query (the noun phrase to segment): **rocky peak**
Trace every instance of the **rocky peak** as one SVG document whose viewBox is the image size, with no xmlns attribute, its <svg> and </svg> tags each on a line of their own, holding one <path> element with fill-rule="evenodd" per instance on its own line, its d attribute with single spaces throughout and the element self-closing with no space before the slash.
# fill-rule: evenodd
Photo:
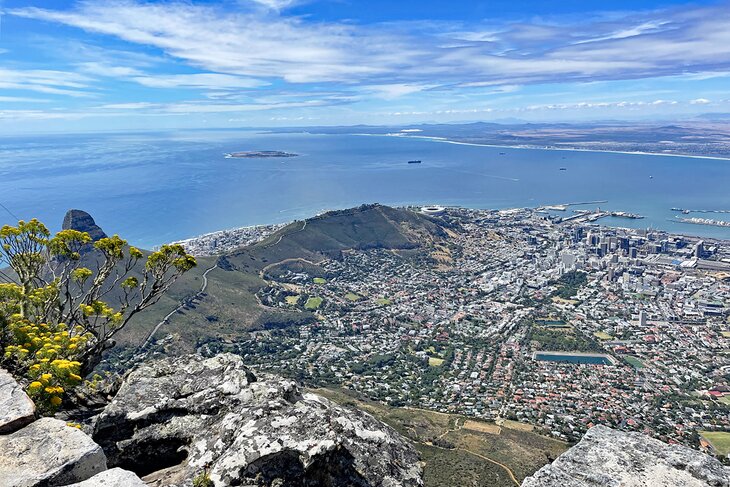
<svg viewBox="0 0 730 487">
<path fill-rule="evenodd" d="M 108 236 L 104 232 L 96 223 L 90 214 L 84 211 L 75 209 L 71 209 L 66 214 L 63 221 L 62 227 L 64 230 L 71 229 L 88 233 L 91 237 L 93 241 L 97 241 Z"/>
<path fill-rule="evenodd" d="M 524 480 L 522 487 L 651 487 L 656 486 L 709 487 L 730 487 L 730 469 L 711 456 L 681 445 L 669 445 L 641 434 L 622 432 L 602 426 L 595 426 L 586 433 L 579 443 L 560 456 L 551 464 L 545 466 L 532 476 Z"/>
<path fill-rule="evenodd" d="M 105 450 L 110 466 L 132 470 L 154 485 L 189 485 L 196 475 L 207 470 L 216 486 L 232 485 L 253 486 L 299 486 L 416 487 L 422 485 L 422 473 L 417 453 L 411 444 L 396 432 L 364 412 L 342 408 L 319 396 L 302 392 L 293 381 L 266 374 L 254 375 L 237 355 L 223 354 L 209 359 L 196 355 L 156 361 L 142 364 L 128 375 L 113 400 L 95 420 L 93 437 Z"/>
</svg>

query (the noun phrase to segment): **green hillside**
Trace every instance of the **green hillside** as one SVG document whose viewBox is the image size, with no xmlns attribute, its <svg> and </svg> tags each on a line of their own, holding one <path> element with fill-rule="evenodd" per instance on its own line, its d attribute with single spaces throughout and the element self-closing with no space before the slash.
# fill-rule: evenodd
<svg viewBox="0 0 730 487">
<path fill-rule="evenodd" d="M 111 362 L 116 363 L 137 351 L 155 329 L 153 338 L 157 340 L 172 334 L 173 340 L 165 345 L 168 353 L 185 353 L 194 351 L 202 344 L 212 341 L 235 342 L 249 331 L 288 327 L 312 321 L 317 302 L 313 300 L 302 310 L 269 307 L 259 303 L 257 292 L 269 285 L 268 280 L 287 269 L 320 277 L 322 270 L 317 264 L 328 258 L 338 258 L 344 250 L 378 248 L 406 251 L 415 251 L 445 237 L 446 233 L 435 221 L 415 212 L 378 205 L 367 205 L 356 208 L 329 212 L 307 220 L 294 222 L 259 243 L 219 257 L 198 257 L 198 266 L 181 277 L 156 305 L 136 315 L 116 337 L 117 345 L 110 353 Z M 94 250 L 83 254 L 83 265 L 93 268 L 97 257 Z M 131 275 L 139 275 L 145 259 L 141 259 Z M 117 301 L 113 293 L 105 297 L 110 304 Z M 207 286 L 203 292 L 204 274 L 207 278 Z"/>
<path fill-rule="evenodd" d="M 175 340 L 167 349 L 172 353 L 192 352 L 202 343 L 210 341 L 234 342 L 248 331 L 287 327 L 314 320 L 315 305 L 301 311 L 263 306 L 255 294 L 267 285 L 266 281 L 285 269 L 308 273 L 313 277 L 323 275 L 317 263 L 327 258 L 338 258 L 344 250 L 352 249 L 383 248 L 407 251 L 412 251 L 444 238 L 446 234 L 438 223 L 415 212 L 378 205 L 369 205 L 351 209 L 331 212 L 303 221 L 294 222 L 257 244 L 220 257 L 198 257 L 198 267 L 184 275 L 158 304 L 137 316 L 124 331 L 117 336 L 121 348 L 133 349 L 143 343 L 152 330 L 184 300 L 188 303 L 158 329 L 155 338 L 161 338 L 171 333 Z M 205 292 L 200 294 L 204 271 L 215 266 L 207 275 L 208 284 Z"/>
<path fill-rule="evenodd" d="M 447 236 L 441 226 L 429 218 L 414 212 L 380 205 L 365 205 L 356 208 L 329 212 L 307 220 L 295 222 L 280 230 L 256 245 L 242 249 L 227 256 L 227 260 L 239 270 L 259 272 L 279 263 L 286 263 L 292 259 L 313 263 L 321 262 L 324 258 L 337 258 L 343 250 L 379 248 L 404 250 L 415 249 L 423 244 Z"/>
</svg>

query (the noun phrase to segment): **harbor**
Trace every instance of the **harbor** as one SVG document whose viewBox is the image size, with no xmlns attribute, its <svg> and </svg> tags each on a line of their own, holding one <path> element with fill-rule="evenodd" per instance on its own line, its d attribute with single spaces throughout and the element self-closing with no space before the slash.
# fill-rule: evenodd
<svg viewBox="0 0 730 487">
<path fill-rule="evenodd" d="M 676 221 L 682 223 L 701 225 L 715 226 L 720 227 L 730 227 L 730 221 L 712 219 L 704 218 L 693 217 L 689 218 L 682 218 L 678 217 L 669 221 Z"/>
<path fill-rule="evenodd" d="M 701 209 L 686 209 L 674 207 L 670 209 L 673 211 L 680 212 L 684 214 L 697 213 L 711 213 L 726 214 L 730 214 L 730 210 L 723 210 Z"/>
<path fill-rule="evenodd" d="M 558 222 L 561 223 L 573 222 L 586 223 L 591 223 L 606 217 L 613 217 L 631 219 L 641 219 L 645 218 L 641 215 L 623 211 L 609 211 L 599 209 L 593 210 L 573 210 L 575 214 L 571 216 L 560 218 Z"/>
</svg>

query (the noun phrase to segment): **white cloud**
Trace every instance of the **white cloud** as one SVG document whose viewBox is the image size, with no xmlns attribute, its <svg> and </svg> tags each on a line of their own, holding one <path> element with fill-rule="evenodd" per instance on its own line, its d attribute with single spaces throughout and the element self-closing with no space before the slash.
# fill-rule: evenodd
<svg viewBox="0 0 730 487">
<path fill-rule="evenodd" d="M 147 102 L 132 102 L 128 103 L 124 103 L 108 104 L 97 107 L 100 109 L 123 110 L 139 110 L 144 109 L 151 108 L 156 106 L 156 104 Z"/>
<path fill-rule="evenodd" d="M 691 100 L 690 103 L 694 105 L 703 105 L 711 103 L 711 101 L 707 99 L 703 98 L 699 98 L 697 99 Z"/>
<path fill-rule="evenodd" d="M 670 23 L 666 21 L 649 21 L 642 24 L 623 29 L 617 31 L 601 37 L 584 39 L 574 42 L 574 44 L 582 44 L 586 43 L 617 39 L 624 39 L 629 37 L 633 37 L 652 32 L 657 32 L 664 25 Z"/>
<path fill-rule="evenodd" d="M 108 77 L 123 77 L 138 76 L 143 74 L 142 72 L 135 68 L 127 66 L 123 66 L 113 65 L 106 62 L 83 62 L 76 65 L 80 71 L 92 75 Z"/>
<path fill-rule="evenodd" d="M 36 98 L 26 97 L 4 96 L 0 96 L 0 103 L 49 103 L 51 100 Z"/>
<path fill-rule="evenodd" d="M 423 85 L 400 83 L 396 83 L 394 84 L 372 85 L 363 87 L 364 90 L 374 93 L 377 98 L 381 98 L 387 100 L 395 99 L 409 94 L 416 93 L 435 87 L 437 85 Z"/>
<path fill-rule="evenodd" d="M 223 74 L 211 73 L 198 73 L 194 74 L 162 75 L 153 75 L 135 76 L 130 79 L 144 86 L 159 88 L 195 88 L 216 89 L 239 88 L 254 88 L 267 85 L 268 83 L 258 80 Z"/>
<path fill-rule="evenodd" d="M 0 67 L 0 88 L 10 90 L 18 90 L 31 91 L 48 94 L 76 97 L 83 97 L 92 96 L 89 87 L 90 78 L 80 74 L 72 72 L 53 70 L 15 70 Z"/>
<path fill-rule="evenodd" d="M 249 0 L 251 2 L 264 7 L 268 9 L 275 10 L 279 11 L 293 6 L 302 3 L 300 0 Z"/>
<path fill-rule="evenodd" d="M 503 25 L 499 28 L 472 23 L 447 29 L 443 23 L 412 23 L 377 25 L 359 25 L 351 23 L 317 22 L 254 10 L 225 11 L 215 6 L 178 2 L 146 3 L 130 0 L 103 1 L 90 0 L 69 11 L 35 8 L 10 9 L 9 14 L 60 23 L 157 49 L 192 66 L 209 72 L 258 79 L 281 79 L 290 83 L 336 82 L 351 84 L 410 87 L 426 83 L 484 83 L 511 84 L 643 78 L 698 72 L 727 71 L 730 65 L 730 8 L 689 8 L 656 12 L 629 12 L 619 18 L 545 23 L 537 21 Z M 290 0 L 256 0 L 257 4 L 277 11 L 292 5 Z M 396 97 L 398 87 L 390 91 Z"/>
</svg>

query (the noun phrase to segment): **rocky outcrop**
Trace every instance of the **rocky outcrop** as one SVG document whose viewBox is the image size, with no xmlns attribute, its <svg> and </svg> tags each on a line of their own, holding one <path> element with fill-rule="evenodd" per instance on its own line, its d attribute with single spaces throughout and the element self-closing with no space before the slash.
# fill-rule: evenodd
<svg viewBox="0 0 730 487">
<path fill-rule="evenodd" d="M 0 484 L 4 487 L 28 487 L 41 486 L 46 487 L 63 486 L 89 478 L 106 469 L 106 458 L 100 446 L 93 442 L 91 438 L 76 428 L 67 426 L 65 422 L 50 418 L 42 418 L 9 435 L 0 436 Z"/>
<path fill-rule="evenodd" d="M 85 487 L 141 487 L 145 485 L 135 474 L 119 469 L 106 470 L 106 458 L 101 448 L 88 435 L 58 419 L 46 418 L 35 421 L 35 405 L 9 373 L 0 368 L 0 487 L 17 487 L 81 485 Z"/>
<path fill-rule="evenodd" d="M 87 480 L 67 486 L 68 487 L 147 487 L 145 483 L 134 473 L 120 468 L 113 468 L 97 474 Z"/>
<path fill-rule="evenodd" d="M 9 373 L 0 368 L 0 434 L 7 434 L 15 431 L 32 422 L 35 418 L 35 405 L 20 386 Z"/>
<path fill-rule="evenodd" d="M 160 485 L 189 485 L 194 477 L 207 469 L 216 486 L 240 485 L 255 486 L 338 486 L 371 487 L 422 486 L 421 471 L 417 454 L 411 444 L 393 430 L 365 413 L 342 408 L 319 396 L 303 393 L 293 381 L 263 374 L 257 377 L 245 368 L 241 357 L 224 354 L 210 359 L 194 356 L 164 360 L 143 364 L 129 374 L 113 400 L 95 420 L 93 437 L 104 447 L 111 465 L 129 469 Z"/>
<path fill-rule="evenodd" d="M 580 442 L 523 482 L 522 487 L 658 487 L 662 486 L 703 487 L 707 486 L 720 487 L 730 487 L 730 468 L 722 466 L 716 459 L 690 448 L 678 445 L 669 445 L 641 434 L 621 432 L 602 426 L 595 426 L 588 431 Z"/>
<path fill-rule="evenodd" d="M 88 233 L 94 242 L 107 237 L 103 230 L 99 227 L 89 213 L 81 210 L 71 209 L 66 214 L 63 221 L 62 227 L 64 230 L 71 229 Z"/>
</svg>

